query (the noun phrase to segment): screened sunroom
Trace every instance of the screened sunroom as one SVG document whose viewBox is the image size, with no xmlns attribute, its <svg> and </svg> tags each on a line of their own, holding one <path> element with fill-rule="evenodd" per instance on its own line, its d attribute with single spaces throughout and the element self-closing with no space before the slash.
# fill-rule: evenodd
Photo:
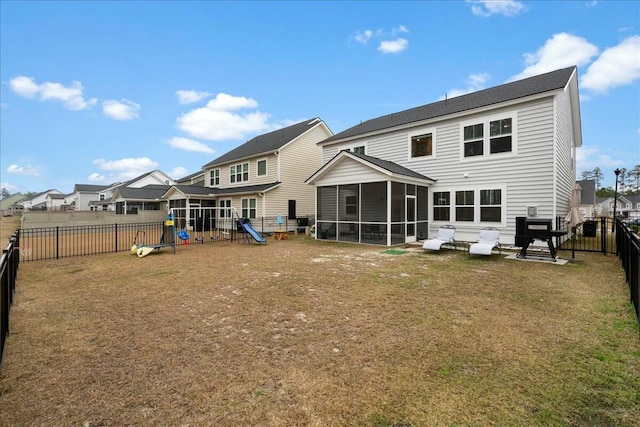
<svg viewBox="0 0 640 427">
<path fill-rule="evenodd" d="M 316 239 L 373 244 L 388 246 L 403 244 L 427 238 L 428 234 L 429 186 L 433 180 L 394 163 L 363 155 L 344 151 L 340 153 L 306 181 L 316 186 Z"/>
</svg>

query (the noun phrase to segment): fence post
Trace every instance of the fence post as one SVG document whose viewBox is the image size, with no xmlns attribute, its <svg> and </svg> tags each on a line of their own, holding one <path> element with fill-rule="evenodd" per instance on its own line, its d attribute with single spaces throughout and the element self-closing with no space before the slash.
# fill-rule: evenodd
<svg viewBox="0 0 640 427">
<path fill-rule="evenodd" d="M 55 240 L 56 244 L 56 259 L 59 259 L 59 226 L 56 226 L 56 236 Z"/>
<path fill-rule="evenodd" d="M 118 250 L 118 223 L 114 224 L 115 232 L 115 251 L 117 254 Z"/>
</svg>

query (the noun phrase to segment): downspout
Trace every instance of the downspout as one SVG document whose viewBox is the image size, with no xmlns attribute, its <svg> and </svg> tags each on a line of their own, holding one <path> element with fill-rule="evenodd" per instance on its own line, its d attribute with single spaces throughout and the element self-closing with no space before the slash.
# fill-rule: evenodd
<svg viewBox="0 0 640 427">
<path fill-rule="evenodd" d="M 259 192 L 258 194 L 262 200 L 261 201 L 261 215 L 263 219 L 266 215 L 266 211 L 265 202 L 266 202 L 265 193 L 263 192 Z"/>
</svg>

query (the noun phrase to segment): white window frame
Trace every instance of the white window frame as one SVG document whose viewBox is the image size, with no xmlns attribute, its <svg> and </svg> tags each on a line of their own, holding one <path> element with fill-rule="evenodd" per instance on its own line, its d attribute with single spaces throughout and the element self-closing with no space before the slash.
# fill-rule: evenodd
<svg viewBox="0 0 640 427">
<path fill-rule="evenodd" d="M 234 164 L 229 166 L 229 182 L 233 184 L 241 183 L 250 181 L 250 162 L 245 162 L 241 163 Z M 244 168 L 245 164 L 247 166 L 246 179 L 244 179 L 245 171 L 244 173 Z M 240 172 L 238 173 L 238 167 L 240 168 Z M 238 180 L 238 174 L 240 177 Z"/>
<path fill-rule="evenodd" d="M 257 217 L 257 199 L 255 198 L 242 198 L 241 201 L 241 214 L 242 218 L 256 219 Z M 254 207 L 252 209 L 251 205 L 251 201 L 255 202 L 254 203 Z M 247 211 L 248 215 L 245 215 L 245 211 Z M 253 211 L 253 215 L 251 215 L 251 211 Z M 245 208 L 245 204 L 246 202 L 246 206 Z"/>
<path fill-rule="evenodd" d="M 262 158 L 256 160 L 256 177 L 264 177 L 268 176 L 268 158 Z M 259 163 L 264 161 L 265 163 L 265 172 L 264 174 L 260 174 L 259 171 Z"/>
<path fill-rule="evenodd" d="M 232 199 L 219 199 L 219 204 L 218 202 L 219 208 L 220 218 L 230 218 L 233 216 L 231 211 L 232 203 Z"/>
<path fill-rule="evenodd" d="M 364 147 L 364 154 L 368 156 L 368 148 L 366 140 L 361 142 L 353 143 L 345 145 L 344 145 L 340 148 L 340 152 L 346 150 L 350 152 L 354 152 L 354 149 L 358 147 Z"/>
<path fill-rule="evenodd" d="M 216 168 L 209 171 L 209 186 L 211 187 L 215 187 L 220 185 L 220 168 Z M 216 173 L 217 171 L 217 175 L 216 177 Z"/>
<path fill-rule="evenodd" d="M 423 161 L 436 158 L 437 152 L 437 148 L 436 127 L 431 127 L 429 128 L 423 128 L 417 129 L 412 131 L 407 134 L 407 161 L 412 162 L 416 162 Z M 432 154 L 418 157 L 412 157 L 412 138 L 418 136 L 425 135 L 430 133 L 432 137 Z"/>
<path fill-rule="evenodd" d="M 431 199 L 430 216 L 431 222 L 438 225 L 447 224 L 456 224 L 460 226 L 469 225 L 487 227 L 487 226 L 506 227 L 507 212 L 507 191 L 505 185 L 478 185 L 471 186 L 444 188 L 430 188 L 431 194 L 442 192 L 447 192 L 450 194 L 449 215 L 449 220 L 436 220 L 434 214 L 434 209 L 436 206 Z M 501 194 L 501 201 L 500 205 L 501 217 L 501 222 L 495 222 L 481 221 L 480 210 L 482 206 L 498 206 L 496 205 L 481 205 L 481 190 L 500 190 Z M 456 214 L 456 191 L 474 191 L 474 221 L 457 221 Z"/>
<path fill-rule="evenodd" d="M 482 160 L 513 156 L 517 155 L 518 140 L 517 136 L 518 134 L 517 111 L 513 110 L 479 117 L 460 122 L 459 135 L 459 158 L 461 162 L 470 162 Z M 491 138 L 490 133 L 490 124 L 492 121 L 511 119 L 511 151 L 490 154 L 490 142 Z M 483 155 L 464 157 L 464 128 L 468 126 L 476 125 L 483 124 Z"/>
</svg>

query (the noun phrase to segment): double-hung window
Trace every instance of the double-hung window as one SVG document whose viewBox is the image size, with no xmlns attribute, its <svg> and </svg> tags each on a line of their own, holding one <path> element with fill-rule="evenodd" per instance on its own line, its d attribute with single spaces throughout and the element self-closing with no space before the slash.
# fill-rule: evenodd
<svg viewBox="0 0 640 427">
<path fill-rule="evenodd" d="M 242 210 L 242 218 L 256 219 L 256 208 L 257 204 L 255 198 L 251 198 L 249 199 L 243 199 L 241 200 Z"/>
<path fill-rule="evenodd" d="M 230 218 L 232 217 L 231 210 L 231 206 L 232 200 L 230 199 L 221 199 L 219 203 L 220 208 L 220 218 Z"/>
<path fill-rule="evenodd" d="M 450 221 L 450 192 L 433 192 L 433 208 L 434 214 L 433 216 L 435 221 Z"/>
<path fill-rule="evenodd" d="M 498 120 L 491 121 L 489 126 L 490 130 L 490 153 L 492 154 L 512 151 L 512 118 L 506 118 Z"/>
<path fill-rule="evenodd" d="M 516 149 L 515 132 L 516 122 L 515 113 L 507 113 L 467 122 L 462 124 L 462 135 L 461 158 L 470 158 L 478 156 L 489 156 L 501 153 L 515 153 Z"/>
<path fill-rule="evenodd" d="M 456 221 L 467 221 L 474 222 L 474 191 L 456 191 Z"/>
<path fill-rule="evenodd" d="M 239 164 L 230 166 L 230 183 L 237 183 L 249 181 L 249 163 Z"/>
<path fill-rule="evenodd" d="M 470 125 L 464 127 L 464 157 L 479 156 L 483 155 L 484 141 L 484 126 L 482 122 L 478 124 Z"/>
<path fill-rule="evenodd" d="M 480 222 L 502 222 L 502 191 L 499 189 L 491 189 L 489 190 L 480 190 Z"/>
<path fill-rule="evenodd" d="M 210 187 L 216 187 L 220 185 L 220 169 L 214 169 L 210 171 Z"/>
</svg>

